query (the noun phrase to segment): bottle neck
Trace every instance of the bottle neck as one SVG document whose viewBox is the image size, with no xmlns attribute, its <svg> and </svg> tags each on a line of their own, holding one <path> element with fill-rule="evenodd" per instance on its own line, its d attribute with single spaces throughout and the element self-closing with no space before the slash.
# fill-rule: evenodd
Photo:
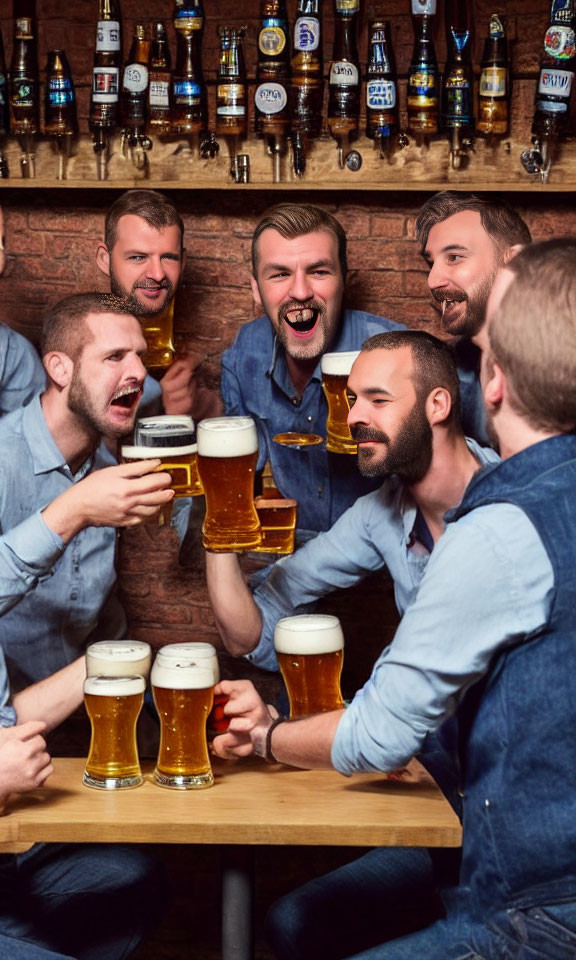
<svg viewBox="0 0 576 960">
<path fill-rule="evenodd" d="M 357 14 L 347 17 L 337 17 L 335 24 L 335 34 L 333 60 L 349 60 L 353 62 L 357 62 L 358 58 L 356 39 L 356 24 Z"/>
</svg>

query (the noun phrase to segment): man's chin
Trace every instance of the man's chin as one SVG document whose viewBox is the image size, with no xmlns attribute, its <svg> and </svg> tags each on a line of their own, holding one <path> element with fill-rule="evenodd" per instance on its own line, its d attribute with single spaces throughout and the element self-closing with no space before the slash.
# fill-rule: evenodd
<svg viewBox="0 0 576 960">
<path fill-rule="evenodd" d="M 140 317 L 154 316 L 163 312 L 166 308 L 170 299 L 168 292 L 165 292 L 164 295 L 153 299 L 141 297 L 143 295 L 132 294 L 129 300 L 129 306 L 135 316 Z"/>
</svg>

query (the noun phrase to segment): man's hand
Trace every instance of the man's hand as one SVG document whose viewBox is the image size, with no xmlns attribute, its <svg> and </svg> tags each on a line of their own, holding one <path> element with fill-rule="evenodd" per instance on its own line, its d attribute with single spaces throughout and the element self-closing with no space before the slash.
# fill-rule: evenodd
<svg viewBox="0 0 576 960">
<path fill-rule="evenodd" d="M 137 525 L 157 514 L 161 507 L 174 497 L 174 491 L 170 489 L 171 477 L 167 472 L 154 472 L 162 462 L 156 458 L 97 470 L 56 498 L 43 512 L 44 521 L 49 528 L 67 542 L 80 530 L 88 526 L 102 526 L 125 527 Z"/>
<path fill-rule="evenodd" d="M 3 728 L 0 743 L 0 805 L 11 792 L 25 792 L 42 786 L 53 770 L 49 754 L 46 750 L 46 744 L 41 734 L 47 725 L 42 721 L 31 721 L 9 728 Z"/>
<path fill-rule="evenodd" d="M 220 415 L 223 411 L 223 406 L 215 392 L 198 383 L 197 370 L 204 361 L 205 356 L 197 354 L 190 354 L 173 362 L 160 381 L 163 407 L 166 414 L 191 416 L 197 421 L 205 417 Z"/>
<path fill-rule="evenodd" d="M 246 680 L 229 681 L 223 680 L 215 688 L 215 695 L 224 695 L 229 698 L 224 707 L 224 715 L 231 718 L 229 727 L 226 733 L 216 737 L 212 744 L 212 750 L 217 756 L 227 759 L 247 756 L 255 752 L 262 757 L 268 728 L 277 715 L 274 708 L 265 704 L 251 682 Z"/>
</svg>

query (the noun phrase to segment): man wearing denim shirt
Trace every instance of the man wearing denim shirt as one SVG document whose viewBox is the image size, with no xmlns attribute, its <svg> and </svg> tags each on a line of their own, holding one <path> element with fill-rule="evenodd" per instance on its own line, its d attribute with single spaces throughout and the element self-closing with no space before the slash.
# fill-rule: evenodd
<svg viewBox="0 0 576 960">
<path fill-rule="evenodd" d="M 221 683 L 216 691 L 233 697 L 226 712 L 243 716 L 213 746 L 221 756 L 253 751 L 298 767 L 334 767 L 347 775 L 358 770 L 390 770 L 424 747 L 434 730 L 453 750 L 463 805 L 463 860 L 459 885 L 445 901 L 445 916 L 423 930 L 393 941 L 368 944 L 360 936 L 351 952 L 359 960 L 455 960 L 459 958 L 556 960 L 576 954 L 576 821 L 574 817 L 574 704 L 576 700 L 576 512 L 574 508 L 576 468 L 576 240 L 565 239 L 527 247 L 498 274 L 488 305 L 488 349 L 483 357 L 481 375 L 490 431 L 500 446 L 503 462 L 474 477 L 430 562 L 417 597 L 405 615 L 391 646 L 380 656 L 369 681 L 346 710 L 271 727 L 273 716 L 247 684 Z M 277 957 L 291 957 L 299 925 L 290 930 L 290 897 L 275 913 Z"/>
<path fill-rule="evenodd" d="M 43 332 L 43 355 L 50 382 L 44 394 L 0 420 L 0 444 L 3 454 L 0 464 L 0 643 L 12 668 L 16 666 L 28 682 L 49 676 L 74 659 L 92 638 L 117 638 L 125 633 L 125 618 L 115 593 L 115 558 L 116 528 L 141 523 L 173 497 L 168 473 L 151 473 L 159 460 L 108 467 L 110 455 L 101 443 L 102 435 L 119 438 L 131 433 L 146 371 L 140 359 L 147 347 L 137 320 L 127 312 L 124 302 L 105 294 L 84 294 L 61 301 L 46 315 Z"/>
</svg>

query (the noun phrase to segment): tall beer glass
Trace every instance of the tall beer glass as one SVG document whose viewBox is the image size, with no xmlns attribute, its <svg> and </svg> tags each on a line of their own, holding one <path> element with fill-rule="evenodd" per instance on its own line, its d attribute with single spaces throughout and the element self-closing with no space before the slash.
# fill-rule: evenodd
<svg viewBox="0 0 576 960">
<path fill-rule="evenodd" d="M 214 673 L 212 668 L 196 662 L 161 659 L 157 658 L 151 671 L 151 681 L 154 700 L 160 720 L 160 744 L 157 763 L 154 775 L 155 782 L 159 785 L 175 789 L 192 789 L 212 786 L 213 779 L 207 747 L 206 724 L 213 702 Z"/>
<path fill-rule="evenodd" d="M 262 538 L 260 522 L 254 503 L 254 478 L 258 455 L 258 440 L 255 422 L 249 417 L 223 417 L 202 420 L 198 425 L 198 468 L 206 499 L 206 514 L 203 527 L 203 542 L 206 549 L 215 552 L 225 552 L 250 550 L 260 545 Z"/>
<path fill-rule="evenodd" d="M 321 357 L 322 385 L 328 404 L 326 450 L 335 453 L 355 454 L 358 449 L 352 438 L 347 421 L 349 409 L 346 393 L 347 380 L 353 364 L 360 351 L 328 353 Z"/>
<path fill-rule="evenodd" d="M 213 683 L 218 684 L 220 677 L 219 664 L 215 648 L 212 644 L 200 641 L 189 641 L 191 642 L 174 643 L 168 644 L 158 650 L 156 662 L 169 664 L 177 661 L 181 663 L 196 663 L 213 671 Z M 215 694 L 212 708 L 207 721 L 207 737 L 209 742 L 217 735 L 226 731 L 229 725 L 229 717 L 224 715 L 224 706 L 228 701 L 228 696 L 221 694 Z"/>
<path fill-rule="evenodd" d="M 173 298 L 159 314 L 140 318 L 147 345 L 145 364 L 148 372 L 156 379 L 160 379 L 172 362 L 174 357 L 173 330 L 173 323 L 175 298 Z"/>
<path fill-rule="evenodd" d="M 136 728 L 144 697 L 145 681 L 142 676 L 116 677 L 91 676 L 87 678 L 84 686 L 86 710 L 90 719 L 92 731 L 89 753 L 82 782 L 87 786 L 102 789 L 134 788 L 142 783 L 136 740 Z"/>
<path fill-rule="evenodd" d="M 142 641 L 120 640 L 116 641 L 101 641 L 91 644 L 86 651 L 86 664 L 87 676 L 101 676 L 105 677 L 124 676 L 142 676 L 146 680 L 149 676 L 151 664 L 151 648 L 149 644 Z"/>
<path fill-rule="evenodd" d="M 276 625 L 274 642 L 278 660 L 289 698 L 291 720 L 315 714 L 330 711 L 344 707 L 340 687 L 340 679 L 343 662 L 344 637 L 338 617 L 328 615 L 301 615 L 280 619 Z"/>
<path fill-rule="evenodd" d="M 162 463 L 159 469 L 170 473 L 172 480 L 171 487 L 175 492 L 175 498 L 201 495 L 203 492 L 197 468 L 197 450 L 195 426 L 191 417 L 183 415 L 164 415 L 138 419 L 135 426 L 133 447 L 122 447 L 122 459 L 143 459 L 153 456 L 161 459 Z"/>
</svg>

